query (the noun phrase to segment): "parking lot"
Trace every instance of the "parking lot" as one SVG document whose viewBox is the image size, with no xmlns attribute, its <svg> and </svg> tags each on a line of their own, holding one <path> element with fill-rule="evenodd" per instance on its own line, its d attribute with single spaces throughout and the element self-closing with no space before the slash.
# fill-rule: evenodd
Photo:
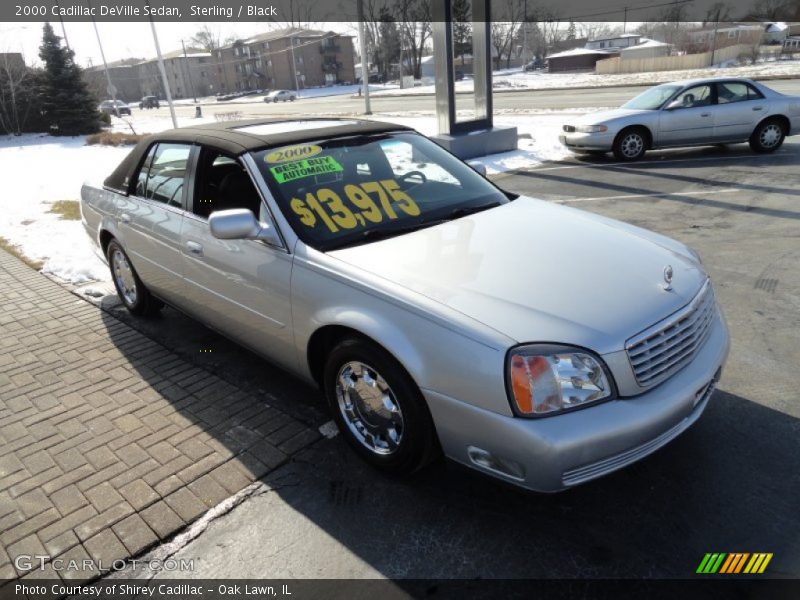
<svg viewBox="0 0 800 600">
<path fill-rule="evenodd" d="M 653 152 L 637 164 L 618 164 L 610 158 L 573 158 L 529 171 L 504 173 L 495 179 L 504 188 L 627 221 L 682 240 L 698 250 L 714 280 L 718 297 L 731 328 L 733 347 L 717 393 L 697 425 L 651 457 L 603 479 L 554 495 L 524 493 L 441 461 L 409 480 L 386 479 L 361 463 L 338 437 L 320 440 L 265 478 L 270 491 L 252 498 L 216 522 L 175 556 L 195 560 L 194 577 L 407 577 L 424 578 L 691 577 L 706 552 L 774 552 L 768 573 L 777 577 L 800 576 L 797 499 L 800 495 L 800 413 L 795 376 L 800 358 L 800 142 L 790 141 L 775 155 L 753 155 L 746 146 Z M 170 309 L 157 321 L 134 322 L 106 299 L 108 309 L 166 346 L 242 388 L 268 397 L 271 404 L 315 428 L 329 421 L 320 394 Z"/>
</svg>

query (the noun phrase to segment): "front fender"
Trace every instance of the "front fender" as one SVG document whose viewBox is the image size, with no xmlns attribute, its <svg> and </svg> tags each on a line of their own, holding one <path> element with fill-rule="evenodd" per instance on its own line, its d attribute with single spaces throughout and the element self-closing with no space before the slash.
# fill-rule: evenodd
<svg viewBox="0 0 800 600">
<path fill-rule="evenodd" d="M 296 260 L 292 276 L 293 322 L 298 363 L 302 376 L 314 380 L 306 357 L 311 336 L 322 327 L 334 325 L 350 328 L 375 341 L 395 357 L 421 389 L 436 391 L 476 406 L 502 414 L 511 414 L 505 391 L 504 366 L 506 347 L 484 343 L 470 337 L 422 311 L 412 310 L 376 289 L 368 289 L 322 271 L 311 264 Z"/>
</svg>

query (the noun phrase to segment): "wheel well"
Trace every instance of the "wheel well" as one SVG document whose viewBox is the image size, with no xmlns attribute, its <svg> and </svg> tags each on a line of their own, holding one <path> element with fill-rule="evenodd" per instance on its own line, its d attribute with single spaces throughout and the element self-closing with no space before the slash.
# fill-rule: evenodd
<svg viewBox="0 0 800 600">
<path fill-rule="evenodd" d="M 348 337 L 359 337 L 367 340 L 372 343 L 381 346 L 376 341 L 356 330 L 349 327 L 338 325 L 328 325 L 322 327 L 314 332 L 309 340 L 307 348 L 307 355 L 308 365 L 313 378 L 321 387 L 323 371 L 326 357 L 336 344 Z"/>
<path fill-rule="evenodd" d="M 790 128 L 790 121 L 786 116 L 782 115 L 772 115 L 761 120 L 756 127 L 756 129 L 764 123 L 768 121 L 778 121 L 782 124 L 785 131 L 788 136 Z"/>
<path fill-rule="evenodd" d="M 644 133 L 646 142 L 646 149 L 652 149 L 653 140 L 652 133 L 649 128 L 643 125 L 632 125 L 625 127 L 619 132 L 615 138 L 615 143 L 619 139 L 621 135 L 627 131 L 634 129 L 640 130 Z"/>
<path fill-rule="evenodd" d="M 107 253 L 108 245 L 113 238 L 113 236 L 110 232 L 106 230 L 101 230 L 99 238 L 100 244 L 104 257 Z"/>
</svg>

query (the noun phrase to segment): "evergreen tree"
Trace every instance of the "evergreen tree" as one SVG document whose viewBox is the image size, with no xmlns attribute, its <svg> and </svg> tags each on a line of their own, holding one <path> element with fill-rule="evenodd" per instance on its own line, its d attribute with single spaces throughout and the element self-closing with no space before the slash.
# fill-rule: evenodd
<svg viewBox="0 0 800 600">
<path fill-rule="evenodd" d="M 566 34 L 566 40 L 575 40 L 577 36 L 576 27 L 575 23 L 572 21 L 570 21 Z"/>
<path fill-rule="evenodd" d="M 97 132 L 100 127 L 100 116 L 97 108 L 97 101 L 89 91 L 82 77 L 82 70 L 74 61 L 74 52 L 61 46 L 61 38 L 55 35 L 52 26 L 46 22 L 43 29 L 43 37 L 39 55 L 44 64 L 44 69 L 41 75 L 39 89 L 41 101 L 41 109 L 44 120 L 49 123 L 51 135 L 79 135 Z"/>
</svg>

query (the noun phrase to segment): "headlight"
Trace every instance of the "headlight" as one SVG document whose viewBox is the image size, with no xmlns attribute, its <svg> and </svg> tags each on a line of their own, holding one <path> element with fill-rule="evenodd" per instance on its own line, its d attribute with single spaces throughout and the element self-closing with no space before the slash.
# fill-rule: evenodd
<svg viewBox="0 0 800 600">
<path fill-rule="evenodd" d="M 606 125 L 578 125 L 574 127 L 577 132 L 588 133 L 599 133 L 606 132 L 608 128 Z"/>
<path fill-rule="evenodd" d="M 515 348 L 509 353 L 507 369 L 509 395 L 516 413 L 522 416 L 541 416 L 555 413 L 607 399 L 613 395 L 612 387 L 599 358 L 591 355 L 587 351 L 569 347 L 550 345 L 532 345 Z"/>
</svg>

